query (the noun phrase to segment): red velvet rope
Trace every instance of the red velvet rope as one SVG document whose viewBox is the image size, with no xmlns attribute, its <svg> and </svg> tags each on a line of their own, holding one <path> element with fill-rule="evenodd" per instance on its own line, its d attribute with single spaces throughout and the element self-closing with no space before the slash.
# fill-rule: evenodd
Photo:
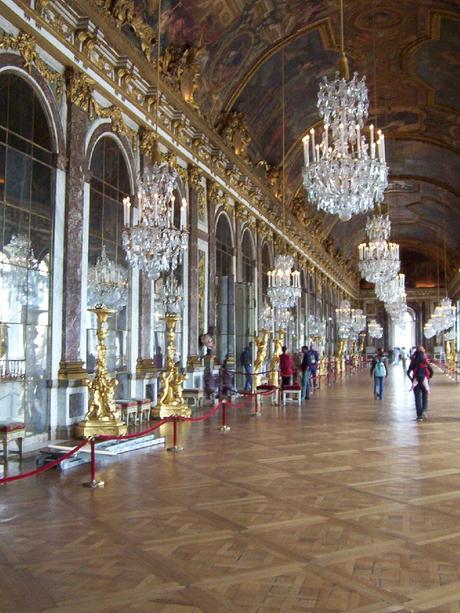
<svg viewBox="0 0 460 613">
<path fill-rule="evenodd" d="M 71 456 L 88 443 L 88 439 L 85 439 L 75 447 L 68 452 L 60 458 L 52 462 L 32 471 L 26 473 L 22 473 L 14 476 L 1 478 L 0 481 L 0 485 L 6 483 L 15 481 L 34 476 L 53 468 L 58 465 L 63 461 Z"/>
<path fill-rule="evenodd" d="M 203 421 L 204 421 L 209 418 L 217 412 L 220 408 L 222 403 L 218 402 L 215 406 L 210 409 L 205 415 L 198 417 L 192 418 L 194 417 L 176 416 L 178 420 L 187 422 L 196 423 Z"/>
<path fill-rule="evenodd" d="M 156 430 L 166 423 L 170 422 L 173 418 L 173 416 L 170 416 L 157 423 L 153 426 L 143 431 L 130 434 L 122 435 L 96 435 L 95 438 L 102 441 L 113 440 L 127 440 L 143 436 L 148 434 Z"/>
</svg>

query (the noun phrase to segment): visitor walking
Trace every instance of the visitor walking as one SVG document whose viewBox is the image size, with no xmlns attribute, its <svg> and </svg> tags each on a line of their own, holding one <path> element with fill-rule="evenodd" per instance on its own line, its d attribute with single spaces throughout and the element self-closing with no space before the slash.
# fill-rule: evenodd
<svg viewBox="0 0 460 613">
<path fill-rule="evenodd" d="M 293 373 L 293 361 L 292 357 L 288 352 L 286 346 L 282 346 L 282 354 L 280 355 L 279 362 L 280 373 L 282 381 L 282 387 L 284 387 L 291 384 L 291 381 Z"/>
<path fill-rule="evenodd" d="M 379 398 L 377 399 L 383 400 L 384 392 L 384 380 L 388 375 L 388 368 L 386 359 L 382 348 L 379 348 L 377 354 L 373 357 L 370 373 L 371 376 L 374 375 L 374 398 Z"/>
<path fill-rule="evenodd" d="M 407 366 L 407 362 L 408 352 L 405 347 L 402 347 L 400 351 L 400 357 L 402 364 L 404 372 L 406 372 Z"/>
<path fill-rule="evenodd" d="M 311 369 L 308 360 L 308 349 L 306 345 L 302 347 L 302 352 L 303 356 L 301 364 L 302 379 L 301 382 L 302 388 L 301 395 L 302 399 L 308 400 L 310 396 L 310 384 L 309 380 L 311 375 Z"/>
<path fill-rule="evenodd" d="M 412 382 L 412 389 L 414 393 L 415 404 L 417 420 L 419 422 L 427 419 L 428 403 L 428 395 L 430 391 L 428 380 L 432 378 L 433 374 L 433 370 L 426 355 L 424 347 L 419 346 L 412 356 L 410 364 L 407 373 Z"/>
<path fill-rule="evenodd" d="M 241 364 L 243 365 L 245 373 L 245 382 L 244 391 L 252 391 L 252 374 L 253 376 L 252 367 L 252 342 L 249 342 L 248 346 L 245 347 L 242 353 L 241 358 Z"/>
<path fill-rule="evenodd" d="M 310 369 L 311 375 L 313 382 L 313 386 L 317 388 L 317 371 L 318 367 L 319 357 L 318 351 L 315 350 L 313 344 L 311 344 L 307 352 L 307 362 Z"/>
</svg>

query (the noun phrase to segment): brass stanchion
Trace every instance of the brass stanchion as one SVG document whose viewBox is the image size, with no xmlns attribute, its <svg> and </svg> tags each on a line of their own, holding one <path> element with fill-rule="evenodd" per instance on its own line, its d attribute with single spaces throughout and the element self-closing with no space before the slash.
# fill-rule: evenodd
<svg viewBox="0 0 460 613">
<path fill-rule="evenodd" d="M 98 306 L 88 311 L 95 313 L 97 318 L 97 336 L 98 340 L 95 376 L 92 381 L 88 381 L 89 401 L 89 408 L 83 421 L 79 422 L 75 428 L 75 434 L 79 439 L 84 437 L 91 438 L 96 434 L 113 435 L 121 435 L 126 433 L 128 427 L 117 418 L 114 394 L 118 379 L 110 378 L 107 368 L 106 355 L 107 319 L 114 311 L 101 306 Z"/>
<path fill-rule="evenodd" d="M 175 335 L 176 324 L 181 318 L 178 314 L 167 313 L 164 318 L 166 325 L 167 355 L 166 362 L 166 370 L 160 374 L 160 399 L 156 407 L 152 409 L 153 415 L 162 419 L 174 415 L 189 417 L 191 416 L 191 409 L 185 402 L 183 398 L 183 383 L 187 375 L 180 372 L 175 363 Z"/>
<path fill-rule="evenodd" d="M 221 424 L 218 428 L 219 431 L 225 432 L 229 431 L 231 428 L 227 425 L 226 420 L 226 400 L 222 400 L 221 406 L 222 408 L 222 420 Z"/>
<path fill-rule="evenodd" d="M 178 445 L 177 432 L 177 418 L 175 414 L 173 417 L 173 435 L 172 446 L 167 448 L 167 451 L 172 452 L 179 452 L 184 451 L 182 447 Z"/>
</svg>

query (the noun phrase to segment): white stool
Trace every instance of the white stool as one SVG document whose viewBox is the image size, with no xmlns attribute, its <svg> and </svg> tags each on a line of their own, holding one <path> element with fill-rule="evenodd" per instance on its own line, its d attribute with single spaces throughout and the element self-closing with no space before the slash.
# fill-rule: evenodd
<svg viewBox="0 0 460 613">
<path fill-rule="evenodd" d="M 284 407 L 288 396 L 291 396 L 294 401 L 295 399 L 300 407 L 301 403 L 301 394 L 302 390 L 300 385 L 290 385 L 282 388 L 281 392 L 282 404 Z"/>
</svg>

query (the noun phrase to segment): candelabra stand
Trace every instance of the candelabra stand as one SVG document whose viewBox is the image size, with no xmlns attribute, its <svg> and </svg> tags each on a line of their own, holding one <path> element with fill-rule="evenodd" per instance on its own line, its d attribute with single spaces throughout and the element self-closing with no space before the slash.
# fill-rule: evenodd
<svg viewBox="0 0 460 613">
<path fill-rule="evenodd" d="M 89 394 L 89 407 L 84 419 L 76 425 L 75 434 L 80 438 L 93 436 L 97 434 L 112 435 L 121 435 L 126 433 L 128 427 L 117 418 L 114 394 L 117 383 L 116 379 L 110 377 L 107 368 L 106 353 L 107 319 L 115 311 L 101 306 L 97 306 L 88 311 L 95 313 L 97 318 L 97 336 L 98 340 L 95 376 L 92 381 L 87 381 Z"/>
<path fill-rule="evenodd" d="M 274 342 L 273 355 L 270 364 L 269 383 L 274 386 L 278 386 L 279 382 L 279 358 L 285 338 L 285 329 L 279 328 L 274 338 Z"/>
<path fill-rule="evenodd" d="M 174 415 L 186 417 L 191 417 L 191 408 L 184 402 L 183 395 L 183 384 L 187 375 L 180 372 L 175 362 L 175 332 L 177 322 L 181 320 L 180 315 L 173 313 L 166 313 L 164 320 L 166 324 L 166 337 L 167 345 L 166 368 L 160 377 L 160 398 L 158 404 L 153 410 L 154 416 L 162 419 Z"/>
<path fill-rule="evenodd" d="M 254 383 L 254 389 L 257 389 L 257 386 L 261 384 L 261 375 L 259 374 L 265 362 L 266 357 L 268 348 L 269 332 L 266 328 L 262 328 L 257 336 L 254 337 L 255 344 L 257 348 L 257 353 L 256 358 L 254 362 L 254 373 L 253 377 Z"/>
</svg>

